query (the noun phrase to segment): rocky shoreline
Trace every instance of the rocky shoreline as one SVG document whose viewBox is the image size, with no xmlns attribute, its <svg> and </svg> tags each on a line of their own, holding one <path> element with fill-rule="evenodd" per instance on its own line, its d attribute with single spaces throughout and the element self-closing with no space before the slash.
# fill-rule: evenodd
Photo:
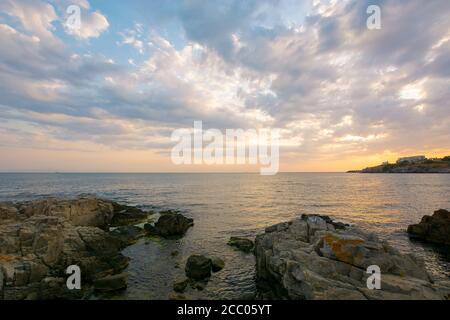
<svg viewBox="0 0 450 320">
<path fill-rule="evenodd" d="M 47 299 L 89 299 L 96 293 L 111 292 L 127 288 L 127 267 L 130 260 L 120 252 L 145 236 L 164 238 L 170 240 L 182 238 L 195 221 L 173 211 L 161 212 L 157 223 L 151 223 L 153 213 L 91 196 L 82 196 L 75 199 L 47 199 L 18 203 L 0 203 L 0 300 Z M 334 221 L 327 216 L 305 215 L 299 219 L 269 227 L 254 240 L 232 236 L 227 244 L 247 255 L 254 254 L 256 259 L 256 279 L 258 292 L 252 299 L 428 299 L 447 299 L 450 292 L 450 282 L 433 282 L 421 261 L 412 255 L 401 254 L 387 243 L 379 240 L 376 235 L 364 232 L 355 227 Z M 218 257 L 214 257 L 192 254 L 185 263 L 185 278 L 175 281 L 170 299 L 186 299 L 183 293 L 188 286 L 196 290 L 204 290 L 212 274 L 221 271 L 227 263 Z M 420 225 L 410 227 L 410 233 L 422 231 L 424 240 L 429 240 L 430 230 L 439 230 L 431 234 L 441 240 L 448 235 L 448 224 L 442 227 L 442 218 L 448 219 L 450 214 L 441 210 L 433 217 L 424 218 Z M 68 290 L 66 284 L 66 268 L 72 265 L 80 266 L 83 286 L 81 290 Z M 380 266 L 382 290 L 371 290 L 367 288 L 367 268 L 374 265 Z"/>
<path fill-rule="evenodd" d="M 402 254 L 385 242 L 380 241 L 376 235 L 365 232 L 357 228 L 332 221 L 328 216 L 304 215 L 301 218 L 267 228 L 264 234 L 257 236 L 255 246 L 257 280 L 260 293 L 259 299 L 354 300 L 440 300 L 449 299 L 450 289 L 450 282 L 435 283 L 428 274 L 422 261 L 412 255 Z M 372 274 L 367 272 L 368 268 L 375 265 L 379 267 L 381 272 L 381 290 L 368 289 L 367 280 Z"/>
<path fill-rule="evenodd" d="M 129 259 L 121 253 L 122 249 L 132 244 L 145 235 L 145 230 L 133 224 L 145 223 L 152 212 L 145 212 L 141 209 L 90 196 L 82 196 L 75 199 L 58 199 L 54 198 L 18 203 L 0 203 L 0 299 L 12 300 L 33 299 L 80 299 L 90 297 L 94 291 L 105 292 L 123 289 L 127 287 L 127 276 L 123 271 L 128 265 Z M 66 269 L 73 264 L 81 269 L 82 290 L 69 290 L 66 285 Z M 161 223 L 161 227 L 171 232 L 170 228 Z"/>
</svg>

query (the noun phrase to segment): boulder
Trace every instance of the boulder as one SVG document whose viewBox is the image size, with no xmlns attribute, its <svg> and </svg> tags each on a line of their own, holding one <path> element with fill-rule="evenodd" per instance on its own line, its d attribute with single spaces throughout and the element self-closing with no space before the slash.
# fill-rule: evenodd
<svg viewBox="0 0 450 320">
<path fill-rule="evenodd" d="M 193 219 L 187 218 L 181 214 L 175 213 L 170 214 L 165 214 L 160 217 L 153 227 L 151 224 L 146 224 L 144 227 L 146 231 L 149 235 L 157 235 L 166 238 L 181 237 L 186 233 L 189 228 L 193 226 Z"/>
<path fill-rule="evenodd" d="M 224 268 L 225 264 L 224 260 L 221 260 L 223 259 L 217 257 L 213 257 L 212 259 L 211 257 L 212 271 L 214 272 L 218 272 L 222 270 Z"/>
<path fill-rule="evenodd" d="M 256 272 L 259 297 L 268 297 L 276 299 L 310 299 L 314 300 L 363 299 L 444 299 L 444 290 L 431 281 L 422 261 L 412 255 L 401 254 L 386 242 L 382 242 L 375 235 L 347 225 L 337 224 L 327 217 L 305 215 L 298 219 L 267 228 L 264 234 L 258 235 L 255 242 Z M 379 265 L 381 272 L 381 290 L 371 290 L 367 288 L 368 266 Z"/>
<path fill-rule="evenodd" d="M 210 259 L 204 256 L 200 255 L 191 255 L 186 262 L 185 271 L 187 277 L 194 280 L 203 280 L 209 278 L 211 275 L 212 264 Z"/>
<path fill-rule="evenodd" d="M 424 216 L 419 224 L 410 225 L 407 231 L 412 237 L 429 242 L 439 244 L 450 246 L 450 212 L 446 210 L 442 209 L 435 212 L 433 216 Z"/>
<path fill-rule="evenodd" d="M 121 290 L 126 288 L 127 286 L 128 275 L 125 273 L 120 273 L 122 274 L 118 274 L 101 278 L 94 281 L 94 286 L 95 290 L 103 292 L 109 292 Z"/>
<path fill-rule="evenodd" d="M 252 251 L 254 247 L 254 245 L 253 241 L 250 240 L 245 238 L 235 237 L 231 237 L 228 243 L 228 245 L 236 248 L 240 250 L 241 251 L 248 253 Z"/>
</svg>

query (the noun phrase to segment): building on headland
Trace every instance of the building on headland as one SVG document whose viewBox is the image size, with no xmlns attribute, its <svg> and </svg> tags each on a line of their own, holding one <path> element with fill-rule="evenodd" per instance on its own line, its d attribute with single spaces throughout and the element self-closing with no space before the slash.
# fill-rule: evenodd
<svg viewBox="0 0 450 320">
<path fill-rule="evenodd" d="M 405 162 L 414 163 L 424 161 L 428 159 L 425 156 L 421 155 L 420 156 L 404 157 L 400 158 L 397 160 L 397 164 L 400 163 Z"/>
</svg>

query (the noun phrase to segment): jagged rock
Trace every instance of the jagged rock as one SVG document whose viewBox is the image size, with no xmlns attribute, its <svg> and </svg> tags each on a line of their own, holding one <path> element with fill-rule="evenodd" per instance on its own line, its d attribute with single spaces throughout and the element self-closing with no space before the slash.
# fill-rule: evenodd
<svg viewBox="0 0 450 320">
<path fill-rule="evenodd" d="M 253 241 L 250 240 L 245 238 L 235 237 L 231 237 L 228 243 L 229 246 L 235 247 L 240 250 L 244 252 L 248 253 L 252 251 L 254 247 L 254 245 Z"/>
<path fill-rule="evenodd" d="M 125 273 L 120 273 L 122 274 L 118 274 L 101 278 L 94 281 L 94 286 L 95 290 L 103 292 L 110 292 L 125 289 L 127 286 L 128 275 Z"/>
<path fill-rule="evenodd" d="M 186 276 L 191 279 L 197 280 L 201 280 L 211 277 L 211 272 L 212 266 L 211 259 L 205 257 L 201 255 L 191 255 L 188 259 L 186 263 L 185 270 Z"/>
<path fill-rule="evenodd" d="M 114 212 L 113 202 L 84 196 L 76 199 L 47 199 L 14 204 L 10 203 L 0 203 L 0 216 L 5 219 L 0 219 L 0 299 L 39 299 L 80 298 L 84 293 L 84 288 L 88 289 L 93 280 L 113 275 L 121 272 L 127 267 L 129 259 L 121 254 L 120 250 L 128 244 L 125 238 L 105 231 L 112 220 Z M 81 268 L 82 284 L 83 291 L 68 290 L 65 284 L 66 275 L 65 271 L 69 265 L 77 265 Z M 132 227 L 126 235 L 131 237 L 136 230 Z"/>
<path fill-rule="evenodd" d="M 0 224 L 7 222 L 8 220 L 15 219 L 19 215 L 19 211 L 18 210 L 14 205 L 14 204 L 10 202 L 5 202 L 7 203 L 0 203 Z"/>
<path fill-rule="evenodd" d="M 175 213 L 165 214 L 161 216 L 154 226 L 150 224 L 146 224 L 144 227 L 148 234 L 152 235 L 156 235 L 167 238 L 178 237 L 183 236 L 189 228 L 193 226 L 193 219 L 187 218 L 181 214 Z"/>
<path fill-rule="evenodd" d="M 74 199 L 60 199 L 52 198 L 27 202 L 17 204 L 16 207 L 19 213 L 17 216 L 18 219 L 25 219 L 34 216 L 50 216 L 62 218 L 74 225 L 79 226 L 92 226 L 102 228 L 107 227 L 113 218 L 114 214 L 114 211 L 112 202 L 87 196 Z"/>
<path fill-rule="evenodd" d="M 222 259 L 217 257 L 212 257 L 214 258 L 211 258 L 212 271 L 214 272 L 218 272 L 222 270 L 224 268 L 225 264 L 225 263 Z"/>
<path fill-rule="evenodd" d="M 329 217 L 303 215 L 302 218 L 268 228 L 265 233 L 257 236 L 255 244 L 257 283 L 261 297 L 288 299 L 324 299 L 328 300 L 351 299 L 444 299 L 443 291 L 433 284 L 422 262 L 413 256 L 401 254 L 387 243 L 381 241 L 374 235 L 352 227 L 334 223 Z M 377 264 L 381 270 L 381 290 L 368 290 L 367 285 L 367 267 Z"/>
<path fill-rule="evenodd" d="M 424 216 L 419 224 L 411 225 L 408 228 L 407 232 L 413 237 L 426 241 L 438 244 L 450 245 L 450 212 L 446 210 L 442 209 L 441 210 L 435 211 L 433 216 Z"/>
</svg>

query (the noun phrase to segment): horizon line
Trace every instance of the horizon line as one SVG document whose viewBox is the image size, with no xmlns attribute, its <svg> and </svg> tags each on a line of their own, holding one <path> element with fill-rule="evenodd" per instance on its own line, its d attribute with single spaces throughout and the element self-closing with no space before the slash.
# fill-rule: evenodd
<svg viewBox="0 0 450 320">
<path fill-rule="evenodd" d="M 163 171 L 135 172 L 113 172 L 91 171 L 87 172 L 79 171 L 0 171 L 0 174 L 256 174 L 260 175 L 260 172 L 256 171 L 254 172 L 222 172 L 218 171 L 206 172 L 167 172 Z M 348 171 L 280 171 L 277 173 L 348 173 Z"/>
</svg>

